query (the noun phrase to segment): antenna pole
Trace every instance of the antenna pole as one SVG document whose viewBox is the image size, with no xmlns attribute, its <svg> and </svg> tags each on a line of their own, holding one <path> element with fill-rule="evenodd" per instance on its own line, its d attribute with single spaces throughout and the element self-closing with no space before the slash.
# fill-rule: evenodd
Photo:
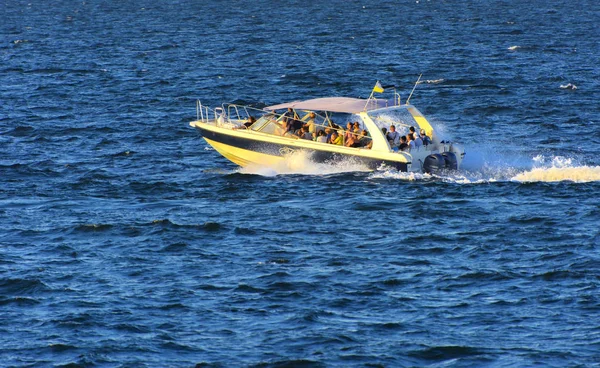
<svg viewBox="0 0 600 368">
<path fill-rule="evenodd" d="M 409 103 L 409 101 L 414 91 L 419 83 L 420 80 L 422 76 L 422 73 L 421 73 L 410 94 L 407 100 L 406 101 L 407 106 Z"/>
</svg>

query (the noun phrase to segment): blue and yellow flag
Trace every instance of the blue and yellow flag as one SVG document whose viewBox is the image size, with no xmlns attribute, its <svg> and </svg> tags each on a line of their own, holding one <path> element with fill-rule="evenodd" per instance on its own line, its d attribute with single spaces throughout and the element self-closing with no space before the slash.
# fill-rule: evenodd
<svg viewBox="0 0 600 368">
<path fill-rule="evenodd" d="M 383 93 L 384 91 L 384 89 L 378 80 L 377 82 L 373 89 L 372 93 L 378 92 L 376 93 Z"/>
</svg>

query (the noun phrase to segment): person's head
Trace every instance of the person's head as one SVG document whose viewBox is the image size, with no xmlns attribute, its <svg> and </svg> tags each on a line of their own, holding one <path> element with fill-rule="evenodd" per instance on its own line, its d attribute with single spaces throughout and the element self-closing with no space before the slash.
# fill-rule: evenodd
<svg viewBox="0 0 600 368">
<path fill-rule="evenodd" d="M 412 125 L 409 129 L 409 130 L 411 133 L 415 133 L 415 129 Z"/>
<path fill-rule="evenodd" d="M 384 135 L 387 134 L 387 130 L 384 126 L 382 129 L 381 127 L 381 130 Z"/>
<path fill-rule="evenodd" d="M 314 119 L 316 116 L 317 115 L 313 112 L 312 111 L 309 115 L 310 118 Z"/>
<path fill-rule="evenodd" d="M 396 126 L 392 125 L 390 127 L 390 132 L 395 132 L 395 127 Z"/>
<path fill-rule="evenodd" d="M 368 132 L 365 130 L 363 130 L 362 133 L 363 136 L 368 136 Z"/>
<path fill-rule="evenodd" d="M 308 131 L 308 128 L 306 126 L 302 126 L 301 129 L 303 133 L 304 131 L 304 133 Z"/>
<path fill-rule="evenodd" d="M 353 127 L 359 127 L 360 126 L 358 121 L 355 121 L 353 125 L 355 126 Z"/>
<path fill-rule="evenodd" d="M 321 130 L 319 130 L 317 134 L 317 136 L 324 136 L 325 134 L 325 132 Z"/>
<path fill-rule="evenodd" d="M 406 137 L 407 137 L 407 141 L 409 142 L 413 140 L 414 140 L 413 137 L 413 135 L 411 134 L 407 134 Z"/>
<path fill-rule="evenodd" d="M 402 143 L 406 143 L 407 139 L 407 137 L 405 136 L 401 136 L 400 140 Z"/>
<path fill-rule="evenodd" d="M 420 129 L 420 134 L 421 136 L 425 136 L 426 134 L 424 129 Z"/>
<path fill-rule="evenodd" d="M 352 123 L 350 122 L 348 122 L 346 128 L 347 126 L 347 130 L 350 130 L 352 127 Z"/>
</svg>

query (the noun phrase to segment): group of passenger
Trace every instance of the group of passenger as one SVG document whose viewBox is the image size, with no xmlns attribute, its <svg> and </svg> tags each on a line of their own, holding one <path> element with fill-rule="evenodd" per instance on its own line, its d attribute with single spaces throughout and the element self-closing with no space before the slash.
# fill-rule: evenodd
<svg viewBox="0 0 600 368">
<path fill-rule="evenodd" d="M 347 122 L 345 130 L 331 120 L 328 127 L 316 124 L 315 120 L 316 116 L 315 112 L 311 112 L 301 120 L 292 108 L 288 108 L 288 110 L 281 118 L 281 128 L 274 134 L 325 143 L 350 147 L 372 149 L 373 142 L 367 130 L 361 128 L 358 121 L 353 122 Z M 389 143 L 391 148 L 395 151 L 410 151 L 432 143 L 431 137 L 427 136 L 424 129 L 420 129 L 418 134 L 412 125 L 407 134 L 401 135 L 396 129 L 395 125 L 390 125 L 389 131 L 385 128 L 380 129 Z M 246 124 L 244 124 L 245 128 L 249 128 L 256 120 L 251 116 Z M 308 118 L 305 123 L 303 120 Z"/>
<path fill-rule="evenodd" d="M 326 127 L 323 129 L 317 129 L 312 140 L 319 142 L 337 145 L 342 145 L 348 147 L 363 148 L 370 149 L 372 145 L 372 141 L 367 131 L 365 130 L 361 130 L 358 122 L 353 123 L 348 123 L 346 131 L 342 130 L 340 126 L 334 127 Z M 308 136 L 299 138 L 310 139 Z"/>
<path fill-rule="evenodd" d="M 362 130 L 358 121 L 353 122 L 348 122 L 345 130 L 340 126 L 331 121 L 330 126 L 326 127 L 316 124 L 315 119 L 317 115 L 313 112 L 308 113 L 308 120 L 304 123 L 291 108 L 287 111 L 282 117 L 281 122 L 281 129 L 278 134 L 284 136 L 294 137 L 318 142 L 344 146 L 348 147 L 365 148 L 370 149 L 372 145 L 372 141 L 366 130 Z"/>
<path fill-rule="evenodd" d="M 410 127 L 408 134 L 401 136 L 396 130 L 394 125 L 391 125 L 389 132 L 384 127 L 382 130 L 392 149 L 396 151 L 404 151 L 409 152 L 413 149 L 419 149 L 420 147 L 429 145 L 431 142 L 431 138 L 427 136 L 424 129 L 420 129 L 418 134 L 413 126 Z"/>
</svg>

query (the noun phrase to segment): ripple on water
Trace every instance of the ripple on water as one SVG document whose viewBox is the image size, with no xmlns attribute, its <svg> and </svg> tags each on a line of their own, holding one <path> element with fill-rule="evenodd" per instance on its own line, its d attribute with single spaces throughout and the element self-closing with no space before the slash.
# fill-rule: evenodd
<svg viewBox="0 0 600 368">
<path fill-rule="evenodd" d="M 0 132 L 0 360 L 2 366 L 183 366 L 331 367 L 344 366 L 592 366 L 598 362 L 599 260 L 599 208 L 598 31 L 594 2 L 473 0 L 458 8 L 453 1 L 307 2 L 270 7 L 267 15 L 219 0 L 174 2 L 52 2 L 52 8 L 31 2 L 4 1 L 1 27 L 9 37 L 1 47 Z M 237 167 L 208 145 L 187 122 L 196 118 L 195 100 L 212 107 L 228 102 L 258 106 L 331 95 L 368 97 L 375 82 L 394 84 L 404 104 L 420 72 L 423 76 L 410 100 L 425 114 L 439 136 L 462 144 L 467 151 L 463 169 L 435 175 L 381 169 L 370 173 L 354 161 L 337 165 L 313 163 L 305 153 L 290 155 L 277 167 Z"/>
<path fill-rule="evenodd" d="M 37 295 L 37 294 L 52 290 L 51 288 L 39 279 L 32 279 L 10 278 L 2 278 L 0 281 L 0 290 L 2 294 L 7 295 L 19 296 L 28 295 Z"/>
<path fill-rule="evenodd" d="M 438 362 L 456 360 L 462 360 L 466 358 L 481 357 L 485 357 L 484 361 L 492 362 L 491 356 L 494 356 L 494 351 L 490 349 L 479 348 L 467 346 L 428 346 L 417 350 L 413 350 L 408 353 L 409 356 L 416 358 L 425 362 Z"/>
</svg>

